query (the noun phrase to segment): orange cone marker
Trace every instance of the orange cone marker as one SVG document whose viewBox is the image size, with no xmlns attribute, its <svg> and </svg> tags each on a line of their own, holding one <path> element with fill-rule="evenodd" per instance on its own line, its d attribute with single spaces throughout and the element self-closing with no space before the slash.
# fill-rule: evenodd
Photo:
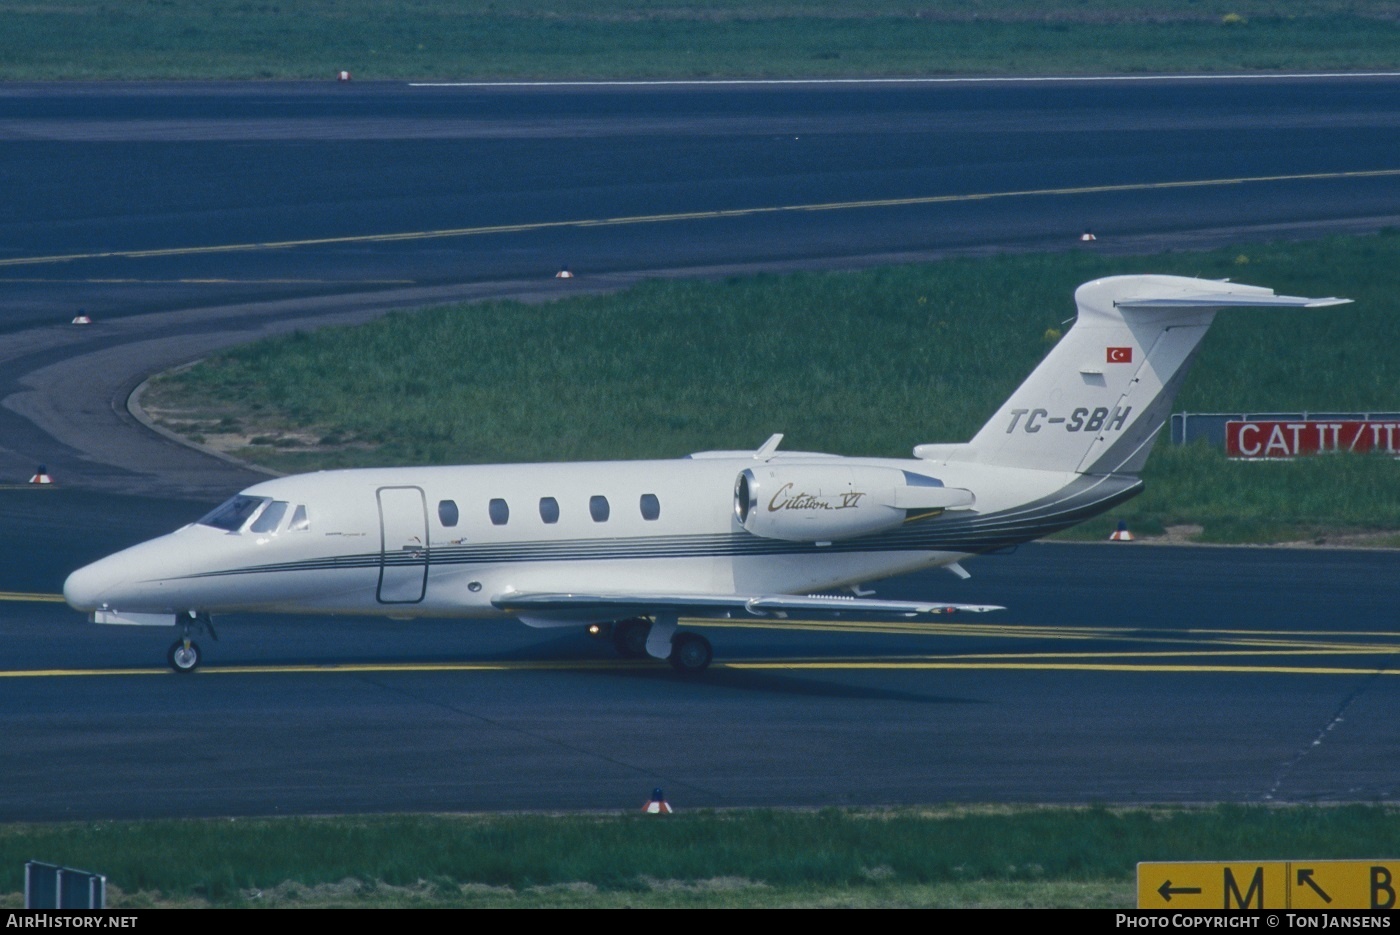
<svg viewBox="0 0 1400 935">
<path fill-rule="evenodd" d="M 655 788 L 652 793 L 651 799 L 644 804 L 643 809 L 644 813 L 651 814 L 672 814 L 673 810 L 665 798 L 662 788 Z"/>
</svg>

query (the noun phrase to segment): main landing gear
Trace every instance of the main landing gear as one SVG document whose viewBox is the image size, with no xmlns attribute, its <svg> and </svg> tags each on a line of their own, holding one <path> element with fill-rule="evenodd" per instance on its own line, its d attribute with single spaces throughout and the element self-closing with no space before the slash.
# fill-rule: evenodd
<svg viewBox="0 0 1400 935">
<path fill-rule="evenodd" d="M 615 649 L 623 659 L 641 659 L 647 657 L 646 644 L 652 621 L 645 618 L 632 618 L 614 624 L 612 637 Z"/>
<path fill-rule="evenodd" d="M 677 616 L 662 614 L 654 620 L 640 617 L 617 622 L 612 628 L 612 640 L 619 655 L 628 659 L 640 659 L 650 657 L 667 660 L 679 672 L 686 674 L 698 674 L 708 667 L 713 657 L 712 645 L 704 636 L 690 632 L 676 632 Z"/>
<path fill-rule="evenodd" d="M 684 674 L 697 674 L 705 670 L 712 661 L 713 655 L 711 644 L 704 636 L 690 632 L 676 633 L 672 640 L 672 650 L 668 658 L 673 668 Z"/>
<path fill-rule="evenodd" d="M 210 615 L 191 611 L 176 614 L 176 625 L 182 626 L 182 637 L 174 642 L 170 647 L 167 654 L 167 662 L 176 673 L 185 674 L 193 672 L 202 660 L 201 649 L 191 638 L 192 634 L 201 630 L 207 632 L 212 639 L 218 640 Z"/>
</svg>

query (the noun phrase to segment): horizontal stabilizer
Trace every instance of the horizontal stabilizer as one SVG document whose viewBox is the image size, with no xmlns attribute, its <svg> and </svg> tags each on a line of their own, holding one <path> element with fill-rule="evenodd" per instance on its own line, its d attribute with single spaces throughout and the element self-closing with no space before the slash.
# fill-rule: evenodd
<svg viewBox="0 0 1400 935">
<path fill-rule="evenodd" d="M 1314 298 L 1273 294 L 1271 290 L 1261 290 L 1261 292 L 1203 292 L 1185 295 L 1129 297 L 1117 300 L 1114 304 L 1121 309 L 1176 309 L 1248 307 L 1316 308 L 1347 304 L 1354 300 L 1334 297 Z"/>
<path fill-rule="evenodd" d="M 1346 304 L 1350 299 L 1278 295 L 1267 287 L 1166 275 L 1113 276 L 1083 284 L 1076 291 L 1077 319 L 1039 365 L 967 445 L 920 445 L 914 453 L 922 459 L 980 463 L 1006 467 L 1086 474 L 1140 473 L 1209 327 L 1218 311 L 1245 308 L 1310 309 Z"/>
<path fill-rule="evenodd" d="M 832 595 L 711 595 L 643 593 L 539 593 L 531 594 L 507 593 L 493 598 L 493 605 L 532 626 L 543 627 L 607 621 L 666 613 L 711 619 L 763 619 L 821 620 L 860 619 L 893 620 L 927 619 L 957 612 L 980 613 L 1006 609 L 1002 606 L 930 602 L 890 601 Z"/>
</svg>

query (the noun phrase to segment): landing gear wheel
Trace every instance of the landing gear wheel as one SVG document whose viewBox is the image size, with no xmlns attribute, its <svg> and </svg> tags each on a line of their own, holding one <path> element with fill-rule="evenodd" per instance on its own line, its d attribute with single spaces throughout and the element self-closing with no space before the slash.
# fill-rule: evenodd
<svg viewBox="0 0 1400 935">
<path fill-rule="evenodd" d="M 201 659 L 201 654 L 198 644 L 186 639 L 181 639 L 172 644 L 167 655 L 168 663 L 175 672 L 185 674 L 192 672 L 197 668 Z"/>
<path fill-rule="evenodd" d="M 195 671 L 201 660 L 201 652 L 198 645 L 191 640 L 192 633 L 204 632 L 217 642 L 218 637 L 208 613 L 191 610 L 175 613 L 175 625 L 180 627 L 182 636 L 170 648 L 167 654 L 167 662 L 176 673 L 186 674 Z"/>
<path fill-rule="evenodd" d="M 712 660 L 713 654 L 711 645 L 705 637 L 689 632 L 677 633 L 672 642 L 672 651 L 669 657 L 670 664 L 678 671 L 685 674 L 697 674 L 704 671 Z"/>
<path fill-rule="evenodd" d="M 621 657 L 631 659 L 647 658 L 646 645 L 652 622 L 644 618 L 633 618 L 616 623 L 613 629 L 614 646 Z"/>
</svg>

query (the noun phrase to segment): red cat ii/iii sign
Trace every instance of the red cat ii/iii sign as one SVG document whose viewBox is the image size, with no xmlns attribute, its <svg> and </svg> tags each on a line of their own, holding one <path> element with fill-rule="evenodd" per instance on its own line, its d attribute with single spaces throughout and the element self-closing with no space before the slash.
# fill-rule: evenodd
<svg viewBox="0 0 1400 935">
<path fill-rule="evenodd" d="M 1339 451 L 1361 452 L 1384 451 L 1400 457 L 1400 421 L 1360 420 L 1345 421 L 1319 420 L 1252 421 L 1230 421 L 1226 423 L 1226 448 L 1228 457 L 1244 459 L 1277 459 Z"/>
</svg>

